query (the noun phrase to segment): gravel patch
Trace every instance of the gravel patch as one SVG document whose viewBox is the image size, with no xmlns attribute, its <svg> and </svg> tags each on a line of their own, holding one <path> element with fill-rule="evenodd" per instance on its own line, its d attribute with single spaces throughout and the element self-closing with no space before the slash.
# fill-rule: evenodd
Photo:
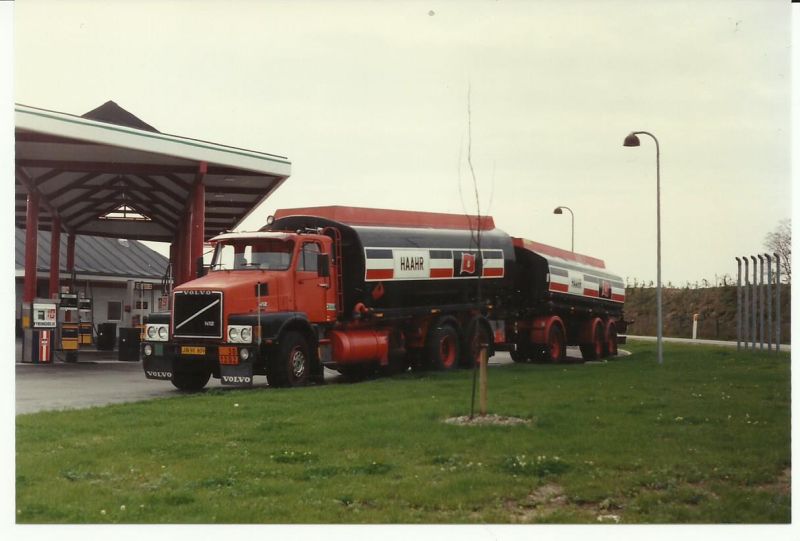
<svg viewBox="0 0 800 541">
<path fill-rule="evenodd" d="M 443 421 L 447 424 L 466 426 L 485 426 L 483 425 L 498 426 L 531 425 L 532 420 L 515 417 L 503 416 L 495 414 L 488 414 L 484 416 L 476 415 L 471 420 L 469 416 L 463 416 L 448 418 Z"/>
</svg>

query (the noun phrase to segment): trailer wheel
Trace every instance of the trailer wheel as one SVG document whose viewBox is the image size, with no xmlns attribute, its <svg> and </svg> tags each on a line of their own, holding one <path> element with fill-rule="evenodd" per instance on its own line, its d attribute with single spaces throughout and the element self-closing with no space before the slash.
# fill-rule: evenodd
<svg viewBox="0 0 800 541">
<path fill-rule="evenodd" d="M 294 331 L 288 331 L 281 340 L 274 355 L 270 356 L 267 378 L 270 386 L 279 387 L 288 387 L 301 386 L 307 384 L 312 370 L 312 361 L 307 342 L 301 333 Z"/>
<path fill-rule="evenodd" d="M 548 334 L 548 340 L 546 348 L 546 361 L 553 363 L 560 363 L 566 358 L 566 339 L 561 325 L 553 324 Z"/>
<path fill-rule="evenodd" d="M 183 372 L 173 371 L 171 382 L 179 390 L 187 392 L 196 392 L 205 387 L 211 375 L 210 371 L 190 372 Z"/>
<path fill-rule="evenodd" d="M 429 333 L 426 348 L 426 359 L 428 363 L 433 369 L 440 370 L 450 370 L 457 366 L 460 354 L 459 339 L 457 331 L 451 325 L 442 325 L 433 328 Z"/>
<path fill-rule="evenodd" d="M 580 345 L 580 350 L 584 361 L 590 361 L 599 359 L 603 357 L 606 345 L 605 344 L 605 334 L 602 322 L 598 322 L 594 327 L 592 334 L 592 342 L 588 344 L 584 344 Z"/>
<path fill-rule="evenodd" d="M 606 339 L 604 347 L 604 356 L 618 356 L 618 338 L 616 329 L 616 325 L 614 323 L 610 323 L 607 330 L 606 335 Z"/>
<path fill-rule="evenodd" d="M 481 318 L 475 317 L 467 326 L 461 350 L 462 356 L 459 365 L 468 368 L 480 362 L 480 356 L 481 344 L 486 344 L 488 349 L 491 345 L 491 339 L 488 331 Z"/>
</svg>

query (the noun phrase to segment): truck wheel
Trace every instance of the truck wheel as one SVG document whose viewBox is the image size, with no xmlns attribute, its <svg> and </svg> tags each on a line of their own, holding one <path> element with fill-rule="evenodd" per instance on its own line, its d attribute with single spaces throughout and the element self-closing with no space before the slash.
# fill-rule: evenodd
<svg viewBox="0 0 800 541">
<path fill-rule="evenodd" d="M 281 340 L 274 355 L 270 356 L 267 378 L 270 386 L 277 387 L 289 387 L 305 385 L 308 381 L 312 370 L 312 363 L 307 342 L 301 333 L 294 331 L 288 331 Z"/>
<path fill-rule="evenodd" d="M 599 323 L 594 326 L 594 330 L 592 336 L 592 342 L 589 344 L 583 344 L 579 347 L 584 361 L 590 361 L 602 358 L 605 346 L 605 335 L 602 323 Z"/>
<path fill-rule="evenodd" d="M 179 372 L 173 371 L 171 382 L 178 390 L 189 392 L 196 392 L 205 387 L 211 375 L 209 371 L 197 372 Z"/>
<path fill-rule="evenodd" d="M 515 363 L 523 363 L 528 361 L 528 358 L 525 352 L 518 346 L 517 350 L 513 350 L 509 352 L 512 359 Z"/>
<path fill-rule="evenodd" d="M 546 350 L 546 360 L 551 363 L 560 363 L 566 358 L 566 340 L 562 329 L 558 324 L 553 324 L 548 334 L 548 340 Z"/>
<path fill-rule="evenodd" d="M 457 367 L 460 351 L 458 334 L 452 326 L 448 325 L 442 325 L 432 329 L 429 334 L 426 346 L 426 356 L 429 366 L 437 370 L 447 370 Z"/>
<path fill-rule="evenodd" d="M 490 336 L 485 326 L 480 318 L 475 318 L 467 325 L 464 340 L 462 344 L 461 351 L 462 354 L 459 365 L 468 368 L 480 362 L 480 356 L 481 344 L 487 344 L 487 349 L 490 345 Z"/>
<path fill-rule="evenodd" d="M 604 350 L 604 356 L 618 356 L 618 340 L 616 328 L 616 324 L 610 323 L 606 334 L 606 338 Z"/>
</svg>

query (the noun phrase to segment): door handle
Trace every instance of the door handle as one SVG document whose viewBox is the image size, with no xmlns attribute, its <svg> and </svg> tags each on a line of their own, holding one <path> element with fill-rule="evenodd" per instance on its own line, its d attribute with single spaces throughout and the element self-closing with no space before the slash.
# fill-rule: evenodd
<svg viewBox="0 0 800 541">
<path fill-rule="evenodd" d="M 326 289 L 329 289 L 330 287 L 330 285 L 328 284 L 318 284 L 318 288 L 319 287 Z"/>
</svg>

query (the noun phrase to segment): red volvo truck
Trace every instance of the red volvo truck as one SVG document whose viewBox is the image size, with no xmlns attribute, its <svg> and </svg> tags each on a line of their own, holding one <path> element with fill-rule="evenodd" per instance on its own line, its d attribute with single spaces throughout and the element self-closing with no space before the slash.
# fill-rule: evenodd
<svg viewBox="0 0 800 541">
<path fill-rule="evenodd" d="M 601 260 L 510 236 L 495 227 L 493 218 L 334 206 L 281 210 L 258 232 L 223 233 L 211 240 L 215 246 L 211 265 L 203 276 L 174 288 L 171 311 L 149 315 L 141 348 L 146 378 L 169 380 L 180 390 L 199 390 L 213 376 L 226 385 L 249 386 L 256 375 L 266 375 L 270 386 L 297 386 L 322 380 L 324 366 L 352 376 L 377 371 L 392 375 L 413 367 L 444 370 L 475 364 L 482 344 L 488 344 L 490 356 L 500 349 L 510 351 L 514 361 L 563 361 L 567 345 L 579 345 L 585 360 L 615 355 L 626 326 L 623 316 L 624 288 L 621 278 L 606 271 Z M 476 243 L 480 227 L 480 250 Z"/>
</svg>

